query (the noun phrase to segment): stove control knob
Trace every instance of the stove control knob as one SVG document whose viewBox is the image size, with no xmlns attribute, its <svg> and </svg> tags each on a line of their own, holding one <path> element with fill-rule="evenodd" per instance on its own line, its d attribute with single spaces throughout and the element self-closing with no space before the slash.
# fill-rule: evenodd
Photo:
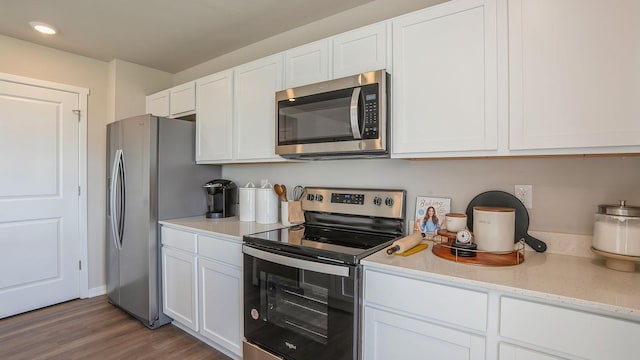
<svg viewBox="0 0 640 360">
<path fill-rule="evenodd" d="M 323 201 L 323 196 L 320 194 L 316 194 L 315 196 L 315 200 L 321 202 Z"/>
<path fill-rule="evenodd" d="M 385 205 L 389 206 L 389 207 L 393 206 L 394 202 L 393 198 L 389 197 L 388 196 L 385 200 Z"/>
<path fill-rule="evenodd" d="M 382 199 L 380 197 L 376 196 L 377 197 L 374 197 L 373 201 L 374 205 L 379 206 L 382 204 Z"/>
<path fill-rule="evenodd" d="M 307 200 L 309 201 L 313 201 L 315 197 L 314 194 L 307 194 Z"/>
</svg>

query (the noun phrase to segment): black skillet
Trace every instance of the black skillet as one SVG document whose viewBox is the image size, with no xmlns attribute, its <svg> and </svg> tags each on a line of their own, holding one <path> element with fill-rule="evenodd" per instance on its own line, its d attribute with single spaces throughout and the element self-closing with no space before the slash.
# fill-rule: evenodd
<svg viewBox="0 0 640 360">
<path fill-rule="evenodd" d="M 468 228 L 473 232 L 473 207 L 478 206 L 506 207 L 515 209 L 515 235 L 514 242 L 517 242 L 524 237 L 525 242 L 537 252 L 545 252 L 547 247 L 544 242 L 531 236 L 527 233 L 529 225 L 529 217 L 527 209 L 524 205 L 518 198 L 511 194 L 503 191 L 488 191 L 475 196 L 468 205 L 466 211 Z"/>
</svg>

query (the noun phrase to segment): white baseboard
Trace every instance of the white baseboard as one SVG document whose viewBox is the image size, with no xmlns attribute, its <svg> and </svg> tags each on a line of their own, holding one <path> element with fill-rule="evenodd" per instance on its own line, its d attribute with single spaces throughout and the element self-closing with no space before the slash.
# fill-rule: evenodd
<svg viewBox="0 0 640 360">
<path fill-rule="evenodd" d="M 106 294 L 106 285 L 101 285 L 103 286 L 93 287 L 95 288 L 90 288 L 88 292 L 88 298 L 90 298 Z"/>
</svg>

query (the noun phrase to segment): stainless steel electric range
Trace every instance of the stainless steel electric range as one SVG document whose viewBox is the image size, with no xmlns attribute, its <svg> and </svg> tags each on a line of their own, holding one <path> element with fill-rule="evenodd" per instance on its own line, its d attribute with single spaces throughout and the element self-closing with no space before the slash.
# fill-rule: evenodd
<svg viewBox="0 0 640 360">
<path fill-rule="evenodd" d="M 282 358 L 292 360 L 312 359 L 355 360 L 359 355 L 361 280 L 360 260 L 385 247 L 405 233 L 405 213 L 406 191 L 394 190 L 306 187 L 302 200 L 305 224 L 245 236 L 243 248 L 244 260 L 244 335 L 243 356 L 245 360 Z"/>
</svg>

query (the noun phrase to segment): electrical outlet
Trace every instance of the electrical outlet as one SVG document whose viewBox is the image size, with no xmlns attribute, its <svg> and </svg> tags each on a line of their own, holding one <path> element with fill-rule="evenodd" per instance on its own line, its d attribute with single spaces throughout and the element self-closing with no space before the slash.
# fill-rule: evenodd
<svg viewBox="0 0 640 360">
<path fill-rule="evenodd" d="M 514 193 L 517 198 L 524 204 L 527 209 L 533 209 L 533 190 L 532 185 L 515 185 Z"/>
</svg>

